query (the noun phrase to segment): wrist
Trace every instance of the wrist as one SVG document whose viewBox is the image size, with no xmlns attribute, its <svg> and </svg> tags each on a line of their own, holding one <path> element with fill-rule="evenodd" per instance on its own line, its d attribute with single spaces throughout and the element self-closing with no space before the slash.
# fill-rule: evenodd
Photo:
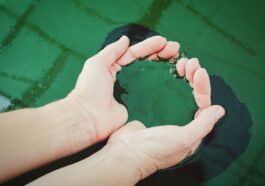
<svg viewBox="0 0 265 186">
<path fill-rule="evenodd" d="M 111 111 L 109 110 L 108 105 L 100 105 L 100 106 L 92 99 L 94 98 L 87 99 L 89 98 L 84 98 L 81 93 L 77 90 L 73 90 L 67 97 L 66 100 L 67 100 L 73 104 L 74 104 L 78 113 L 85 123 L 89 124 L 90 127 L 93 128 L 94 133 L 93 134 L 93 139 L 94 143 L 100 142 L 101 141 L 105 139 L 117 128 L 119 128 L 112 121 L 112 119 L 115 119 L 114 114 L 109 119 L 108 115 L 109 116 Z"/>
<path fill-rule="evenodd" d="M 138 181 L 139 181 L 149 176 L 157 171 L 158 169 L 154 163 L 149 157 L 148 159 L 148 153 L 145 153 L 146 148 L 140 148 L 139 150 L 139 141 L 135 139 L 137 136 L 134 137 L 134 139 L 129 135 L 125 135 L 124 138 L 129 139 L 129 143 L 127 140 L 121 140 L 117 138 L 110 138 L 108 142 L 108 145 L 118 149 L 121 153 L 122 157 L 126 158 L 129 164 L 136 170 L 138 176 Z"/>
<path fill-rule="evenodd" d="M 60 158 L 72 154 L 81 150 L 95 143 L 94 138 L 95 132 L 93 126 L 90 121 L 88 112 L 85 119 L 84 115 L 75 102 L 71 101 L 67 96 L 67 98 L 51 103 L 39 108 L 38 111 L 41 121 L 45 121 L 43 124 L 44 131 L 46 131 L 48 135 L 48 143 L 50 144 L 51 150 L 55 158 Z"/>
<path fill-rule="evenodd" d="M 115 145 L 114 146 L 107 144 L 104 148 L 100 150 L 91 156 L 83 160 L 76 163 L 63 168 L 59 169 L 40 178 L 31 183 L 31 185 L 89 185 L 112 186 L 131 186 L 135 185 L 140 179 L 139 173 L 130 159 L 128 159 L 128 156 L 123 147 Z"/>
<path fill-rule="evenodd" d="M 134 185 L 141 180 L 141 173 L 136 164 L 129 153 L 124 149 L 123 145 L 117 145 L 107 144 L 105 147 L 90 157 L 86 159 L 87 170 L 93 170 L 94 175 L 90 173 L 87 179 L 98 185 L 113 185 L 117 186 L 122 185 Z M 95 179 L 95 182 L 91 181 Z"/>
</svg>

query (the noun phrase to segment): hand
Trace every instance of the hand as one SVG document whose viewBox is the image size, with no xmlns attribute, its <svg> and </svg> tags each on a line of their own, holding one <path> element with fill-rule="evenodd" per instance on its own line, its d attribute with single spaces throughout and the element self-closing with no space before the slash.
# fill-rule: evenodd
<svg viewBox="0 0 265 186">
<path fill-rule="evenodd" d="M 205 69 L 201 68 L 197 59 L 186 60 L 186 58 L 180 60 L 177 64 L 177 70 L 180 76 L 186 76 L 190 83 L 194 88 L 194 92 L 195 100 L 199 108 L 194 120 L 185 126 L 175 126 L 171 125 L 155 127 L 147 129 L 140 121 L 132 121 L 120 129 L 111 136 L 107 144 L 113 148 L 122 146 L 124 152 L 127 152 L 127 156 L 132 160 L 130 165 L 128 165 L 136 168 L 140 174 L 140 178 L 142 179 L 160 169 L 163 169 L 174 165 L 180 162 L 189 154 L 194 152 L 201 142 L 202 139 L 211 131 L 215 124 L 225 113 L 224 109 L 220 106 L 210 106 L 211 102 L 211 92 L 209 76 Z"/>
<path fill-rule="evenodd" d="M 121 68 L 121 66 L 128 64 L 137 59 L 149 56 L 156 53 L 160 54 L 165 57 L 172 57 L 173 54 L 177 54 L 180 46 L 174 42 L 167 42 L 166 39 L 160 36 L 155 36 L 147 39 L 139 43 L 129 47 L 129 39 L 125 36 L 116 42 L 109 45 L 97 54 L 86 61 L 82 71 L 78 78 L 75 88 L 68 97 L 69 103 L 77 105 L 79 116 L 81 114 L 84 119 L 84 125 L 91 123 L 95 134 L 94 139 L 94 143 L 104 139 L 110 135 L 114 131 L 121 126 L 127 121 L 128 115 L 126 108 L 115 100 L 113 96 L 113 88 L 117 73 Z"/>
<path fill-rule="evenodd" d="M 111 136 L 106 146 L 96 153 L 89 157 L 81 161 L 48 174 L 32 183 L 40 186 L 49 184 L 58 185 L 86 185 L 134 185 L 140 180 L 156 171 L 176 164 L 183 160 L 187 154 L 194 151 L 200 143 L 201 139 L 213 128 L 214 124 L 224 113 L 223 107 L 217 106 L 210 106 L 211 102 L 210 100 L 211 94 L 210 81 L 206 70 L 201 69 L 197 59 L 192 59 L 188 60 L 184 58 L 177 63 L 177 70 L 180 76 L 186 76 L 194 90 L 195 99 L 199 109 L 194 120 L 189 124 L 183 127 L 173 126 L 165 126 L 146 129 L 144 125 L 139 122 L 134 121 L 121 128 Z M 157 55 L 162 58 L 170 58 L 178 56 L 179 45 L 175 42 L 166 42 L 165 46 L 158 52 L 152 52 L 152 49 L 156 49 L 155 45 L 154 38 L 151 38 L 142 42 L 127 49 L 123 56 L 118 59 L 116 63 L 120 65 L 124 65 L 130 63 L 135 59 L 149 53 L 154 53 L 147 58 L 151 59 L 155 59 Z M 107 78 L 112 79 L 110 88 L 112 88 L 115 77 L 116 71 L 109 67 Z M 85 79 L 80 82 L 86 83 L 89 79 Z M 88 97 L 91 96 L 90 92 L 85 92 Z M 93 69 L 99 72 L 102 70 L 94 68 Z M 95 102 L 95 106 L 99 106 L 99 103 Z M 155 40 L 162 39 L 158 36 Z M 153 46 L 150 50 L 147 46 Z M 105 123 L 97 123 L 103 126 Z M 96 91 L 94 96 L 98 96 Z M 79 86 L 78 90 L 82 92 Z M 76 174 L 77 171 L 82 174 Z M 89 71 L 93 74 L 94 71 Z M 111 97 L 112 102 L 114 97 Z"/>
</svg>

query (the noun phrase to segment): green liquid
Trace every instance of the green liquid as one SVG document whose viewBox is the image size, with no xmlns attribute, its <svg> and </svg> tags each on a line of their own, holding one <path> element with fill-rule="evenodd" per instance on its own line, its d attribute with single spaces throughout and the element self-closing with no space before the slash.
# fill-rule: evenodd
<svg viewBox="0 0 265 186">
<path fill-rule="evenodd" d="M 182 126 L 188 123 L 192 120 L 194 112 L 196 109 L 196 105 L 192 93 L 192 89 L 184 79 L 178 79 L 172 70 L 174 65 L 169 63 L 163 62 L 137 61 L 130 65 L 124 67 L 118 75 L 119 84 L 128 92 L 121 95 L 121 99 L 128 109 L 129 115 L 129 121 L 134 120 L 138 120 L 144 123 L 148 127 L 163 125 L 177 125 Z"/>
</svg>

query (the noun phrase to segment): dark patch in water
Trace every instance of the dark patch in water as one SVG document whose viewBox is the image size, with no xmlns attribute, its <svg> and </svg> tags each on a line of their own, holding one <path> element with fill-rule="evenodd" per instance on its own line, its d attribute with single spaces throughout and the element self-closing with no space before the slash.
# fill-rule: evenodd
<svg viewBox="0 0 265 186">
<path fill-rule="evenodd" d="M 212 100 L 213 104 L 218 104 L 223 106 L 226 110 L 226 116 L 221 120 L 219 122 L 215 128 L 205 139 L 201 146 L 200 151 L 194 159 L 188 165 L 175 169 L 168 170 L 164 172 L 158 172 L 150 177 L 142 181 L 139 185 L 163 185 L 167 182 L 170 182 L 166 185 L 175 185 L 179 184 L 186 185 L 194 181 L 205 181 L 220 174 L 228 168 L 231 163 L 245 151 L 250 140 L 250 131 L 252 123 L 250 114 L 245 105 L 238 100 L 235 94 L 220 76 L 211 76 L 212 96 Z"/>
<path fill-rule="evenodd" d="M 119 27 L 116 29 L 115 29 L 108 34 L 103 44 L 102 45 L 101 49 L 105 47 L 107 45 L 116 41 L 123 35 L 125 35 L 129 37 L 130 39 L 130 45 L 132 45 L 142 41 L 145 39 L 160 34 L 157 32 L 155 32 L 146 27 L 140 25 L 134 24 L 130 24 L 125 26 Z"/>
<path fill-rule="evenodd" d="M 249 143 L 251 135 L 251 129 L 252 123 L 251 116 L 246 106 L 240 102 L 231 88 L 220 76 L 211 76 L 212 96 L 212 103 L 222 105 L 226 110 L 226 116 L 221 120 L 219 122 L 215 128 L 205 139 L 202 144 L 198 155 L 188 164 L 177 169 L 171 169 L 157 173 L 142 181 L 139 185 L 164 185 L 171 180 L 170 183 L 174 184 L 188 184 L 194 181 L 190 181 L 192 180 L 204 181 L 214 177 L 220 174 L 227 169 L 229 165 L 245 151 Z M 160 34 L 140 25 L 130 24 L 113 30 L 107 37 L 102 47 L 119 39 L 122 35 L 126 35 L 130 38 L 131 44 L 137 43 L 149 37 Z M 115 86 L 116 88 L 114 93 L 116 98 L 120 101 L 124 90 L 120 86 L 118 80 Z"/>
</svg>

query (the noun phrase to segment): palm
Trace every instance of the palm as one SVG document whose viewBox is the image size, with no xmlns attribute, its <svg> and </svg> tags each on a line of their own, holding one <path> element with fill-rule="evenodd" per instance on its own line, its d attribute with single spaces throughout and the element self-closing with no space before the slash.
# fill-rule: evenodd
<svg viewBox="0 0 265 186">
<path fill-rule="evenodd" d="M 114 82 L 111 74 L 110 73 L 108 68 L 103 67 L 103 68 L 98 65 L 95 65 L 95 67 L 90 69 L 88 69 L 88 73 L 86 78 L 85 76 L 84 79 L 86 79 L 86 85 L 83 85 L 87 88 L 86 92 L 90 95 L 85 96 L 90 98 L 99 105 L 109 107 L 112 102 L 116 100 L 113 99 L 113 90 Z M 82 79 L 80 83 L 84 82 Z M 80 81 L 76 82 L 79 83 L 79 82 Z"/>
<path fill-rule="evenodd" d="M 81 73 L 78 78 L 75 89 L 70 95 L 72 95 L 81 107 L 85 115 L 89 115 L 93 119 L 92 123 L 95 127 L 98 140 L 106 138 L 110 133 L 114 131 L 125 123 L 128 117 L 128 114 L 126 108 L 115 100 L 113 94 L 114 84 L 116 77 L 116 73 L 120 70 L 121 66 L 128 64 L 138 58 L 142 58 L 156 53 L 165 47 L 165 45 L 169 46 L 165 51 L 161 53 L 161 57 L 168 58 L 175 56 L 178 52 L 179 46 L 177 43 L 170 42 L 167 45 L 166 39 L 160 36 L 155 36 L 130 47 L 129 46 L 129 38 L 123 37 L 118 41 L 109 45 L 97 54 L 87 60 Z"/>
<path fill-rule="evenodd" d="M 75 90 L 74 90 L 84 104 L 82 105 L 92 107 L 94 111 L 93 113 L 95 118 L 97 118 L 96 124 L 95 126 L 97 131 L 100 131 L 98 136 L 99 140 L 104 138 L 112 131 L 116 129 L 126 122 L 128 115 L 126 108 L 115 100 L 113 96 L 114 79 L 108 67 L 97 64 L 92 62 L 90 63 L 88 62 L 84 68 L 83 72 L 80 75 L 77 82 Z"/>
</svg>

